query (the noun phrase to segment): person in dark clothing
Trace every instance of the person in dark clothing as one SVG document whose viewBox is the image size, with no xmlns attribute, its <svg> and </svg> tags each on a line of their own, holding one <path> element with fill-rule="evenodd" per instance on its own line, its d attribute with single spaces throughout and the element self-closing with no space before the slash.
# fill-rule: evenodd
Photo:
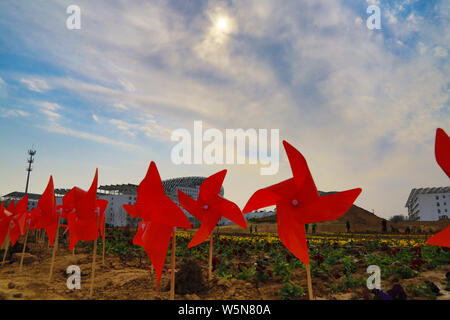
<svg viewBox="0 0 450 320">
<path fill-rule="evenodd" d="M 387 232 L 387 224 L 386 220 L 382 220 L 382 232 L 385 233 Z"/>
<path fill-rule="evenodd" d="M 346 224 L 346 225 L 347 233 L 351 232 L 350 231 L 350 223 L 347 219 Z"/>
</svg>

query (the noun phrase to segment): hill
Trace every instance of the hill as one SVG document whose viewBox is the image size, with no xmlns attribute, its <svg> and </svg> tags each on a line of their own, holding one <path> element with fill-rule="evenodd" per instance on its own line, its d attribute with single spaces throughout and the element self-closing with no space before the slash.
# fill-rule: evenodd
<svg viewBox="0 0 450 320">
<path fill-rule="evenodd" d="M 408 226 L 412 232 L 419 232 L 434 233 L 439 231 L 450 225 L 450 219 L 435 221 L 406 221 L 394 223 L 379 217 L 372 213 L 360 207 L 353 205 L 341 218 L 331 221 L 321 222 L 317 224 L 316 232 L 323 233 L 335 233 L 346 232 L 346 222 L 349 221 L 350 225 L 350 231 L 356 233 L 373 233 L 382 231 L 382 221 L 386 221 L 387 231 L 389 233 L 396 229 L 403 234 Z M 268 217 L 250 219 L 248 225 L 256 226 L 258 232 L 277 232 L 277 219 L 276 214 Z M 220 232 L 250 232 L 235 225 L 220 227 Z M 311 226 L 308 231 L 311 232 Z"/>
</svg>

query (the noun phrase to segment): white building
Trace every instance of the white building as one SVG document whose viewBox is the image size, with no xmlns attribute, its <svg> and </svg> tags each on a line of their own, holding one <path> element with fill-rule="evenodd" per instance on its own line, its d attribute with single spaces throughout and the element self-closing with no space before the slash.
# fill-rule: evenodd
<svg viewBox="0 0 450 320">
<path fill-rule="evenodd" d="M 108 204 L 105 213 L 106 223 L 111 226 L 120 227 L 128 226 L 135 227 L 141 219 L 129 216 L 123 208 L 124 204 L 134 205 L 136 203 L 138 186 L 133 184 L 123 184 L 117 185 L 100 186 L 98 189 L 97 198 L 107 200 Z M 200 185 L 207 178 L 201 177 L 181 177 L 162 181 L 163 187 L 167 196 L 178 205 L 178 189 L 194 199 L 197 199 Z M 8 202 L 13 199 L 17 202 L 26 195 L 22 192 L 13 192 L 2 197 L 2 200 Z M 29 198 L 28 211 L 31 211 L 36 206 L 41 195 L 37 194 L 29 194 Z M 55 196 L 57 205 L 62 204 L 62 197 L 71 189 L 55 189 Z M 198 220 L 182 208 L 189 220 L 191 224 L 198 223 Z M 224 194 L 223 186 L 219 194 L 223 196 Z"/>
<path fill-rule="evenodd" d="M 434 187 L 432 188 L 424 188 L 412 189 L 405 206 L 408 208 L 408 215 L 410 220 L 427 221 L 436 221 L 442 219 L 448 219 L 450 216 L 450 187 Z"/>
</svg>

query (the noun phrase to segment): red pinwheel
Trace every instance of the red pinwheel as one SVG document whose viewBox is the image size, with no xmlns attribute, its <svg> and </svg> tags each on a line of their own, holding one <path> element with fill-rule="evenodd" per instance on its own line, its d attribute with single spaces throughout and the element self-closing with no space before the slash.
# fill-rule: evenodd
<svg viewBox="0 0 450 320">
<path fill-rule="evenodd" d="M 201 185 L 199 191 L 198 199 L 195 200 L 188 196 L 180 190 L 178 190 L 178 197 L 180 205 L 187 211 L 203 223 L 196 233 L 189 244 L 188 248 L 198 245 L 204 242 L 212 232 L 214 228 L 221 218 L 222 216 L 246 229 L 247 227 L 246 222 L 239 207 L 234 203 L 224 198 L 219 195 L 227 170 L 223 170 L 207 178 Z"/>
<path fill-rule="evenodd" d="M 272 205 L 276 205 L 277 210 L 278 230 L 279 238 L 288 249 L 290 251 L 305 264 L 310 265 L 304 225 L 311 223 L 337 219 L 348 211 L 362 190 L 359 188 L 320 197 L 310 172 L 306 161 L 302 154 L 287 142 L 283 141 L 284 146 L 292 169 L 293 177 L 280 183 L 257 191 L 250 199 L 243 210 L 244 214 L 251 212 L 257 209 Z"/>
<path fill-rule="evenodd" d="M 438 128 L 436 132 L 435 150 L 435 154 L 436 160 L 439 165 L 450 178 L 450 139 L 443 129 Z M 431 245 L 450 247 L 450 226 L 442 231 L 434 235 L 427 240 L 427 243 Z"/>
<path fill-rule="evenodd" d="M 97 239 L 99 234 L 98 231 L 100 223 L 99 220 L 104 219 L 104 213 L 109 201 L 96 199 L 97 194 L 98 176 L 98 170 L 96 170 L 95 176 L 90 188 L 87 192 L 77 187 L 72 188 L 63 198 L 62 210 L 68 222 L 69 234 L 69 249 L 72 250 L 76 245 L 78 241 L 89 241 Z"/>
<path fill-rule="evenodd" d="M 25 233 L 25 226 L 27 214 L 28 199 L 28 195 L 26 195 L 14 206 L 14 200 L 11 201 L 7 209 L 5 211 L 3 203 L 1 204 L 0 213 L 0 243 L 1 245 L 9 232 L 11 244 L 13 247 L 17 241 L 19 237 Z"/>
<path fill-rule="evenodd" d="M 11 245 L 11 247 L 14 246 L 20 236 L 24 234 L 26 229 L 25 227 L 27 215 L 28 201 L 28 193 L 12 208 L 8 208 L 8 211 L 12 213 L 12 216 L 10 216 L 10 226 L 9 230 Z"/>
<path fill-rule="evenodd" d="M 134 243 L 143 246 L 149 258 L 155 269 L 157 276 L 157 292 L 158 290 L 161 276 L 171 236 L 174 231 L 174 227 L 191 228 L 188 219 L 180 208 L 168 197 L 165 194 L 161 179 L 155 163 L 152 161 L 145 177 L 138 187 L 137 192 L 136 205 L 122 205 L 130 216 L 142 219 L 137 233 L 134 238 Z"/>
<path fill-rule="evenodd" d="M 39 229 L 45 228 L 49 241 L 50 246 L 52 246 L 56 235 L 57 227 L 58 223 L 59 215 L 56 210 L 56 201 L 54 192 L 54 188 L 53 179 L 51 175 L 48 184 L 44 192 L 38 201 L 38 204 L 36 208 L 37 220 L 36 228 Z"/>
<path fill-rule="evenodd" d="M 35 207 L 34 209 L 27 213 L 26 223 L 28 224 L 30 230 L 32 230 L 37 229 L 38 223 L 39 208 Z"/>
<path fill-rule="evenodd" d="M 5 210 L 3 202 L 4 201 L 0 202 L 0 247 L 1 247 L 5 239 L 8 232 L 9 222 L 8 216 L 5 214 Z"/>
</svg>

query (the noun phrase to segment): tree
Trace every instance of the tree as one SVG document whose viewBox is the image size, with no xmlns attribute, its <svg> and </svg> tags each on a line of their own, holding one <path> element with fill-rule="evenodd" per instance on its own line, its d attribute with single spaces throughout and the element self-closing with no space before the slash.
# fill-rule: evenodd
<svg viewBox="0 0 450 320">
<path fill-rule="evenodd" d="M 402 215 L 395 215 L 393 216 L 388 220 L 393 223 L 404 221 L 406 221 L 406 217 Z"/>
</svg>

